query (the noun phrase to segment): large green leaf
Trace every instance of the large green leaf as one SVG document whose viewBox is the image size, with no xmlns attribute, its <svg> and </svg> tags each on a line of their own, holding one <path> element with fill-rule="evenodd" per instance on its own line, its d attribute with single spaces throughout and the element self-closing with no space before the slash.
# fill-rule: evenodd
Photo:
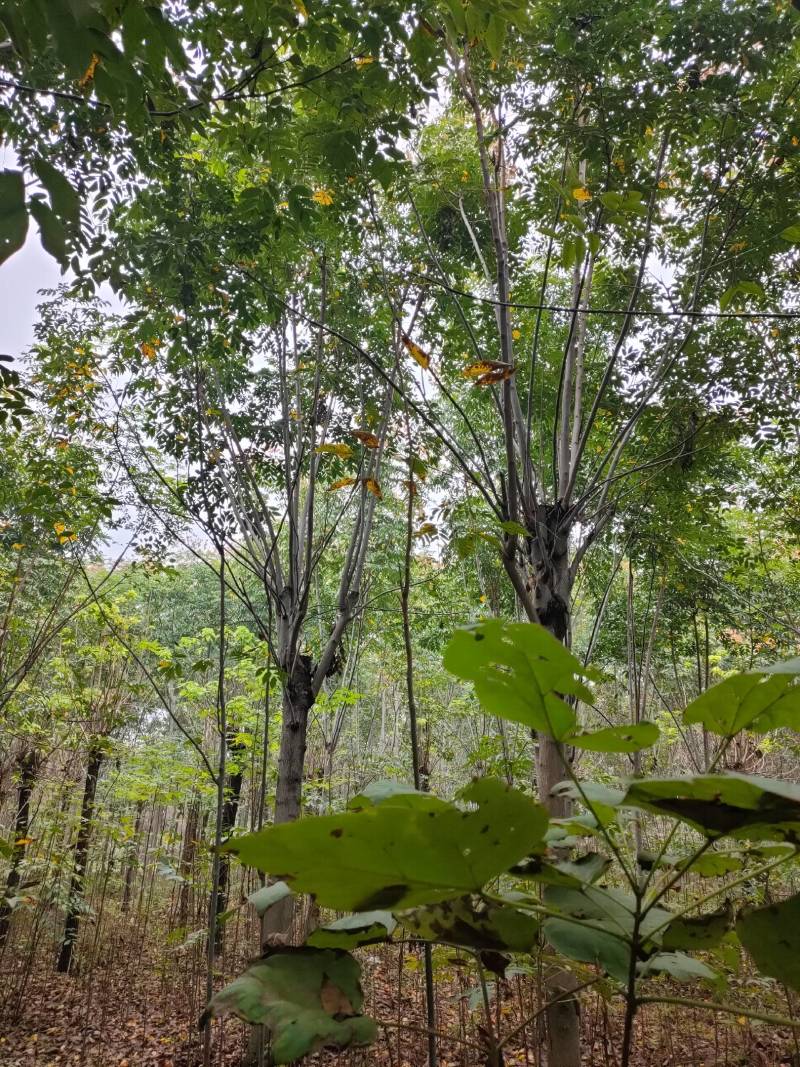
<svg viewBox="0 0 800 1067">
<path fill-rule="evenodd" d="M 655 744 L 659 737 L 659 730 L 656 724 L 651 722 L 643 722 L 626 726 L 613 726 L 591 732 L 572 735 L 565 739 L 568 744 L 581 749 L 599 752 L 616 752 L 627 753 L 638 752 Z"/>
<path fill-rule="evenodd" d="M 716 973 L 704 963 L 681 952 L 666 952 L 657 954 L 637 966 L 637 971 L 640 977 L 644 977 L 655 974 L 666 974 L 678 981 L 687 981 L 699 979 L 713 981 L 718 977 Z"/>
<path fill-rule="evenodd" d="M 713 947 L 720 943 L 732 926 L 733 914 L 731 907 L 727 906 L 718 911 L 695 917 L 676 917 L 662 933 L 661 942 L 663 948 L 669 950 L 682 949 L 696 951 Z"/>
<path fill-rule="evenodd" d="M 204 1018 L 232 1013 L 252 1024 L 263 1024 L 271 1033 L 273 1062 L 279 1064 L 290 1063 L 320 1047 L 345 1048 L 349 1046 L 370 1044 L 377 1036 L 374 1020 L 360 1014 L 363 1002 L 359 964 L 344 951 L 303 948 L 282 950 L 255 964 L 211 999 Z"/>
<path fill-rule="evenodd" d="M 455 631 L 444 653 L 444 667 L 457 676 L 474 682 L 477 698 L 487 711 L 509 720 L 519 722 L 561 740 L 574 731 L 576 720 L 575 711 L 562 697 L 575 696 L 588 703 L 593 702 L 592 694 L 581 679 L 593 676 L 571 652 L 542 627 L 532 623 L 504 623 L 499 620 L 491 620 Z"/>
<path fill-rule="evenodd" d="M 350 949 L 365 945 L 388 941 L 397 925 L 396 921 L 390 912 L 379 910 L 349 915 L 314 930 L 305 942 L 312 947 Z"/>
<path fill-rule="evenodd" d="M 412 933 L 425 940 L 447 942 L 474 949 L 524 952 L 531 950 L 537 939 L 539 924 L 536 919 L 517 908 L 511 900 L 508 905 L 501 905 L 488 901 L 476 894 L 434 905 L 404 911 L 397 917 Z"/>
<path fill-rule="evenodd" d="M 800 729 L 800 685 L 796 684 L 796 676 L 800 671 L 796 660 L 777 665 L 768 671 L 737 674 L 708 689 L 686 707 L 683 720 L 688 724 L 700 723 L 712 732 L 729 738 L 746 727 L 759 733 L 783 727 Z"/>
<path fill-rule="evenodd" d="M 485 883 L 531 852 L 543 838 L 547 828 L 546 811 L 527 796 L 495 779 L 479 779 L 470 784 L 460 796 L 476 808 L 468 811 L 423 793 L 397 793 L 359 810 L 271 827 L 230 841 L 224 848 L 237 854 L 242 862 L 286 879 L 295 891 L 313 893 L 321 905 L 350 912 L 434 903 L 480 890 Z"/>
<path fill-rule="evenodd" d="M 747 909 L 741 912 L 736 923 L 736 932 L 741 942 L 762 973 L 779 980 L 796 990 L 800 990 L 800 893 L 780 902 L 756 909 Z"/>
<path fill-rule="evenodd" d="M 753 776 L 729 773 L 657 779 L 635 780 L 630 783 L 621 804 L 676 817 L 711 837 L 728 836 L 758 840 L 770 839 L 800 841 L 800 785 Z"/>
<path fill-rule="evenodd" d="M 23 172 L 10 170 L 1 170 L 0 175 L 0 264 L 23 246 L 26 238 L 28 226 L 28 215 L 25 203 L 25 190 Z"/>
<path fill-rule="evenodd" d="M 627 980 L 629 967 L 630 947 L 627 942 L 618 936 L 597 925 L 576 922 L 555 918 L 547 918 L 542 926 L 543 933 L 548 943 L 558 952 L 570 959 L 598 965 L 611 977 L 622 983 Z"/>
</svg>

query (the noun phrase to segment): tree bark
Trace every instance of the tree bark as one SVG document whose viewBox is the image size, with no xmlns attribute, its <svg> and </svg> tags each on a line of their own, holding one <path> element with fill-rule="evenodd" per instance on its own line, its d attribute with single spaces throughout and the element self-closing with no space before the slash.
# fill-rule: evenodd
<svg viewBox="0 0 800 1067">
<path fill-rule="evenodd" d="M 122 912 L 129 912 L 133 888 L 134 876 L 137 865 L 138 842 L 144 806 L 144 801 L 137 801 L 136 806 L 136 815 L 132 839 L 125 860 L 124 886 L 121 907 Z"/>
<path fill-rule="evenodd" d="M 228 772 L 221 823 L 221 835 L 223 840 L 227 838 L 236 825 L 244 774 L 244 769 L 235 763 L 235 770 Z M 230 876 L 230 857 L 224 852 L 219 858 L 218 884 L 217 888 L 216 905 L 217 922 L 215 928 L 216 952 L 221 950 L 224 933 L 224 924 L 219 922 L 219 918 L 227 908 Z M 235 735 L 229 734 L 228 741 L 228 754 L 235 759 L 245 751 L 245 745 L 235 743 Z"/>
<path fill-rule="evenodd" d="M 178 914 L 178 925 L 185 928 L 189 926 L 189 902 L 190 884 L 198 838 L 199 806 L 198 800 L 194 796 L 188 807 L 185 823 L 179 872 L 183 880 L 180 886 Z"/>
<path fill-rule="evenodd" d="M 567 645 L 571 644 L 571 584 L 567 538 L 559 536 L 547 563 L 538 565 L 535 598 L 542 625 L 561 642 Z M 548 1064 L 552 1067 L 581 1067 L 580 1003 L 576 997 L 558 1000 L 546 1010 L 548 1041 Z M 552 789 L 567 777 L 565 762 L 567 758 L 562 745 L 551 737 L 539 734 L 536 767 L 539 797 L 551 818 L 561 818 L 570 814 L 572 805 L 568 798 L 551 796 Z M 547 997 L 552 1001 L 576 986 L 576 979 L 567 969 L 555 969 L 546 982 Z"/>
<path fill-rule="evenodd" d="M 302 790 L 309 714 L 315 700 L 312 684 L 313 670 L 310 655 L 297 655 L 283 691 L 283 717 L 279 755 L 274 820 L 275 824 L 293 821 L 299 817 L 301 810 Z M 292 897 L 288 897 L 266 910 L 262 926 L 262 949 L 267 947 L 271 938 L 277 935 L 287 936 L 290 931 L 294 910 Z"/>
<path fill-rule="evenodd" d="M 26 851 L 30 816 L 30 800 L 35 783 L 39 760 L 35 752 L 29 751 L 20 755 L 17 762 L 20 774 L 17 799 L 17 809 L 14 832 L 14 842 L 9 873 L 7 877 L 5 891 L 0 906 L 0 951 L 4 947 L 10 927 L 12 910 L 10 902 L 20 882 L 20 867 Z"/>
<path fill-rule="evenodd" d="M 59 973 L 72 973 L 74 969 L 74 950 L 79 931 L 79 921 L 90 842 L 97 784 L 104 757 L 104 751 L 101 742 L 96 738 L 90 746 L 81 810 L 79 827 L 75 845 L 73 871 L 70 887 L 68 906 L 63 938 L 58 956 L 56 968 Z"/>
</svg>

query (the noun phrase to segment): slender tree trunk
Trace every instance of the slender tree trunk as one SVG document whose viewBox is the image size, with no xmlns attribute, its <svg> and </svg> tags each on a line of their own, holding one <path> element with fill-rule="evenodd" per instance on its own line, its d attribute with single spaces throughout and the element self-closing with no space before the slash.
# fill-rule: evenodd
<svg viewBox="0 0 800 1067">
<path fill-rule="evenodd" d="M 278 824 L 293 821 L 300 816 L 309 713 L 315 701 L 312 686 L 312 663 L 308 655 L 297 655 L 283 691 L 283 717 L 278 766 L 274 822 Z M 293 897 L 287 897 L 266 911 L 262 927 L 262 949 L 275 935 L 288 936 L 293 916 Z"/>
<path fill-rule="evenodd" d="M 234 761 L 233 768 L 228 772 L 221 822 L 221 834 L 223 840 L 229 836 L 236 824 L 245 769 Z M 221 854 L 219 858 L 218 888 L 216 900 L 216 912 L 218 920 L 227 907 L 230 875 L 230 857 L 226 854 Z M 236 761 L 246 749 L 244 745 L 235 743 L 234 735 L 228 734 L 228 756 Z M 224 930 L 224 925 L 217 920 L 215 931 L 217 953 L 221 950 Z"/>
<path fill-rule="evenodd" d="M 178 914 L 178 924 L 182 927 L 187 927 L 189 922 L 189 900 L 190 884 L 197 844 L 198 835 L 199 805 L 197 799 L 193 797 L 189 805 L 185 822 L 179 872 L 183 880 L 180 886 Z"/>
<path fill-rule="evenodd" d="M 7 877 L 5 891 L 0 902 L 0 952 L 3 948 L 10 928 L 12 909 L 10 902 L 20 882 L 20 867 L 26 852 L 30 815 L 30 800 L 35 783 L 39 760 L 35 752 L 29 751 L 20 755 L 17 761 L 19 772 L 19 780 L 17 800 L 17 808 L 14 831 L 14 842 L 9 873 Z"/>
<path fill-rule="evenodd" d="M 104 757 L 104 750 L 100 739 L 95 739 L 90 746 L 81 809 L 79 827 L 74 851 L 73 872 L 70 887 L 68 906 L 63 938 L 57 960 L 56 970 L 60 973 L 72 973 L 74 966 L 74 950 L 79 931 L 79 919 L 83 896 L 84 883 L 90 845 L 95 798 L 98 780 Z"/>
<path fill-rule="evenodd" d="M 138 842 L 144 806 L 144 801 L 138 801 L 136 805 L 136 814 L 133 835 L 125 861 L 124 888 L 121 909 L 124 913 L 129 911 L 133 888 L 134 876 L 137 864 Z"/>
</svg>

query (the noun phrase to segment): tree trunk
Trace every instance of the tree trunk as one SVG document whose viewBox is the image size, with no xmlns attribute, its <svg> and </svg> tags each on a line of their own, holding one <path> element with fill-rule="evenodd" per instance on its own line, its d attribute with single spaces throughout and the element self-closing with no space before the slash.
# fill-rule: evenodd
<svg viewBox="0 0 800 1067">
<path fill-rule="evenodd" d="M 244 772 L 244 768 L 235 763 L 227 778 L 221 824 L 221 836 L 224 841 L 235 827 L 239 808 Z M 216 952 L 221 950 L 224 934 L 224 924 L 219 922 L 219 918 L 227 908 L 230 873 L 230 858 L 226 852 L 219 856 L 218 883 L 216 902 L 217 921 L 215 928 Z M 228 734 L 228 753 L 235 761 L 245 750 L 245 745 L 235 743 L 235 735 Z"/>
<path fill-rule="evenodd" d="M 189 923 L 189 904 L 190 880 L 192 875 L 198 837 L 199 803 L 194 797 L 190 802 L 187 812 L 185 823 L 179 872 L 183 880 L 180 886 L 178 914 L 178 925 L 186 929 Z"/>
<path fill-rule="evenodd" d="M 30 800 L 35 782 L 38 765 L 38 759 L 35 752 L 29 751 L 20 755 L 17 761 L 20 776 L 18 788 L 17 805 L 14 833 L 14 843 L 11 858 L 11 866 L 7 877 L 5 891 L 0 904 L 0 951 L 4 947 L 10 927 L 12 908 L 10 903 L 20 882 L 20 867 L 26 851 L 30 816 Z"/>
<path fill-rule="evenodd" d="M 56 969 L 60 973 L 72 973 L 74 949 L 78 936 L 80 911 L 83 900 L 83 892 L 91 835 L 91 827 L 98 779 L 104 756 L 104 751 L 101 743 L 95 739 L 90 748 L 81 809 L 80 822 L 74 852 L 74 862 L 63 938 L 58 957 Z"/>
<path fill-rule="evenodd" d="M 571 583 L 566 537 L 559 545 L 553 553 L 548 568 L 538 567 L 535 595 L 542 625 L 561 642 L 567 645 L 571 644 Z M 551 1005 L 546 1012 L 548 1039 L 548 1067 L 581 1067 L 580 1006 L 577 997 L 561 999 Z M 568 798 L 550 796 L 552 789 L 567 777 L 565 762 L 567 758 L 562 745 L 549 736 L 539 734 L 536 768 L 539 797 L 551 818 L 561 818 L 570 814 L 572 805 Z M 552 1000 L 576 986 L 576 979 L 568 970 L 557 969 L 549 977 L 546 984 L 548 999 Z"/>
<path fill-rule="evenodd" d="M 138 858 L 138 841 L 144 806 L 144 801 L 137 801 L 136 806 L 136 813 L 133 834 L 125 860 L 125 869 L 123 895 L 121 909 L 125 914 L 129 911 L 133 888 L 134 877 Z"/>
<path fill-rule="evenodd" d="M 278 767 L 274 822 L 278 824 L 293 821 L 300 816 L 307 735 L 308 718 L 315 699 L 312 687 L 313 672 L 310 656 L 298 655 L 285 685 L 283 695 L 283 717 Z M 262 948 L 267 946 L 271 937 L 276 935 L 287 936 L 290 932 L 293 915 L 293 897 L 287 897 L 266 911 L 262 927 Z"/>
</svg>

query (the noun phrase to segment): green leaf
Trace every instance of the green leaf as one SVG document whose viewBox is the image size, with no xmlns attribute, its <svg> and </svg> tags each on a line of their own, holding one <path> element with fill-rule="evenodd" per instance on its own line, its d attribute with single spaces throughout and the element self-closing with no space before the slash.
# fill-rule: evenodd
<svg viewBox="0 0 800 1067">
<path fill-rule="evenodd" d="M 490 16 L 485 34 L 485 42 L 491 56 L 497 63 L 501 60 L 507 29 L 507 23 L 505 18 L 493 12 Z"/>
<path fill-rule="evenodd" d="M 276 1064 L 288 1064 L 324 1045 L 342 1049 L 354 1045 L 366 1045 L 374 1041 L 377 1031 L 373 1020 L 360 1014 L 363 1002 L 360 980 L 360 967 L 352 957 L 341 951 L 303 948 L 282 950 L 255 964 L 212 998 L 202 1020 L 233 1013 L 247 1022 L 264 1025 L 270 1033 L 272 1061 Z"/>
<path fill-rule="evenodd" d="M 33 163 L 33 169 L 48 193 L 53 212 L 65 223 L 78 225 L 80 220 L 80 200 L 78 194 L 66 177 L 50 163 L 42 158 L 37 158 Z"/>
<path fill-rule="evenodd" d="M 507 520 L 500 524 L 503 530 L 507 533 L 523 537 L 528 537 L 529 533 L 523 525 L 513 520 Z"/>
<path fill-rule="evenodd" d="M 800 671 L 794 660 L 768 671 L 737 674 L 708 689 L 688 705 L 684 712 L 684 721 L 688 724 L 700 723 L 713 733 L 730 738 L 746 727 L 759 733 L 783 727 L 800 729 L 800 685 L 796 684 L 796 676 Z"/>
<path fill-rule="evenodd" d="M 68 259 L 67 250 L 67 237 L 66 232 L 60 220 L 47 204 L 42 200 L 35 197 L 29 201 L 30 212 L 39 226 L 41 242 L 44 250 L 54 257 L 64 268 L 67 264 Z"/>
<path fill-rule="evenodd" d="M 627 981 L 629 966 L 629 946 L 623 939 L 597 926 L 548 917 L 542 925 L 543 934 L 548 943 L 558 952 L 570 959 L 597 965 L 611 977 L 622 983 Z"/>
<path fill-rule="evenodd" d="M 278 881 L 263 887 L 249 895 L 247 899 L 255 908 L 258 915 L 262 916 L 270 907 L 291 894 L 292 890 L 284 881 Z"/>
<path fill-rule="evenodd" d="M 756 909 L 746 909 L 741 912 L 736 923 L 736 932 L 741 942 L 761 972 L 786 984 L 796 990 L 800 990 L 800 893 L 779 902 Z"/>
<path fill-rule="evenodd" d="M 795 224 L 788 227 L 781 231 L 780 236 L 786 241 L 792 243 L 800 243 L 800 224 Z"/>
<path fill-rule="evenodd" d="M 275 826 L 229 841 L 224 850 L 236 853 L 242 862 L 285 878 L 295 891 L 313 893 L 321 905 L 342 910 L 362 911 L 436 902 L 477 890 L 531 851 L 543 838 L 548 824 L 545 810 L 528 797 L 495 779 L 479 779 L 470 784 L 460 795 L 477 810 L 467 811 L 423 793 L 398 793 L 362 809 Z"/>
<path fill-rule="evenodd" d="M 538 938 L 539 924 L 535 918 L 514 906 L 514 901 L 501 905 L 489 901 L 478 895 L 471 895 L 427 907 L 423 907 L 402 912 L 398 917 L 408 931 L 425 940 L 452 943 L 473 949 L 526 952 L 531 950 Z"/>
<path fill-rule="evenodd" d="M 20 171 L 4 170 L 0 172 L 0 264 L 7 259 L 24 245 L 28 227 L 28 215 L 25 204 L 25 193 L 23 173 Z"/>
<path fill-rule="evenodd" d="M 574 730 L 576 719 L 574 710 L 564 701 L 563 696 L 576 696 L 588 704 L 594 699 L 581 678 L 593 676 L 571 652 L 541 626 L 529 623 L 504 623 L 499 620 L 488 621 L 455 631 L 444 653 L 444 667 L 457 676 L 474 682 L 476 695 L 486 711 L 512 721 L 519 722 L 561 740 Z"/>
<path fill-rule="evenodd" d="M 662 935 L 661 940 L 662 947 L 669 950 L 680 949 L 696 951 L 713 947 L 720 943 L 732 926 L 733 918 L 732 908 L 727 906 L 719 911 L 695 917 L 681 917 L 673 919 Z"/>
<path fill-rule="evenodd" d="M 605 872 L 611 864 L 611 860 L 599 853 L 590 852 L 574 860 L 565 860 L 551 864 L 539 857 L 532 857 L 515 866 L 510 873 L 542 883 L 551 885 L 576 886 L 596 882 Z"/>
<path fill-rule="evenodd" d="M 678 981 L 686 981 L 700 979 L 712 981 L 718 978 L 718 974 L 701 961 L 679 952 L 657 953 L 646 961 L 639 964 L 637 970 L 640 977 L 644 977 L 654 974 L 666 974 Z"/>
<path fill-rule="evenodd" d="M 306 942 L 311 947 L 349 949 L 389 940 L 398 923 L 389 911 L 372 911 L 353 915 L 349 915 L 313 930 Z"/>
<path fill-rule="evenodd" d="M 677 818 L 711 837 L 729 836 L 758 840 L 796 840 L 800 832 L 800 786 L 772 779 L 730 773 L 712 775 L 640 780 L 631 781 L 621 805 L 636 807 Z"/>
<path fill-rule="evenodd" d="M 566 743 L 581 749 L 599 752 L 636 752 L 655 744 L 659 737 L 659 730 L 654 722 L 642 722 L 628 726 L 614 726 L 587 733 L 572 735 L 566 739 Z"/>
</svg>

